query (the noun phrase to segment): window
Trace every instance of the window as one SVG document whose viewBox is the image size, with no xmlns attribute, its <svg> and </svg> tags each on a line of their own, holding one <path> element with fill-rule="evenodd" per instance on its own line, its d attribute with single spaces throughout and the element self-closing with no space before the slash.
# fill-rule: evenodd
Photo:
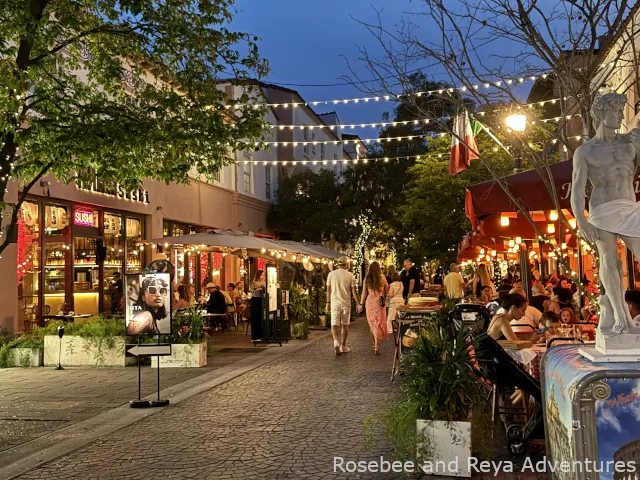
<svg viewBox="0 0 640 480">
<path fill-rule="evenodd" d="M 314 142 L 315 142 L 315 133 L 313 130 L 311 133 L 311 141 Z M 312 144 L 312 152 L 315 156 L 316 152 L 316 145 L 314 144 Z"/>
<path fill-rule="evenodd" d="M 271 167 L 267 166 L 265 168 L 265 196 L 267 200 L 271 200 Z"/>
<path fill-rule="evenodd" d="M 322 161 L 323 160 L 326 158 L 325 155 L 325 145 L 324 143 L 320 145 L 321 157 Z"/>
<path fill-rule="evenodd" d="M 243 182 L 244 186 L 244 192 L 249 193 L 251 193 L 252 187 L 251 175 L 252 165 L 249 163 L 245 163 L 244 166 Z"/>
<path fill-rule="evenodd" d="M 334 172 L 337 176 L 339 174 L 338 157 L 336 153 L 335 152 L 333 156 L 334 160 Z"/>
<path fill-rule="evenodd" d="M 309 136 L 310 129 L 306 126 L 303 131 L 303 141 L 305 142 L 304 147 L 304 153 L 308 158 L 310 150 L 310 145 L 306 142 L 309 142 L 310 134 Z"/>
<path fill-rule="evenodd" d="M 221 168 L 219 168 L 212 176 L 213 180 L 217 183 L 220 183 L 221 181 Z"/>
</svg>

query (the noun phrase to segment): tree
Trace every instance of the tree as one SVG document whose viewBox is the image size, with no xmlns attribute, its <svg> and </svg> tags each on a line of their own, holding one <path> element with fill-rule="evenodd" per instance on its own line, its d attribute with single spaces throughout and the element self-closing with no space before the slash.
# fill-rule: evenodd
<svg viewBox="0 0 640 480">
<path fill-rule="evenodd" d="M 627 111 L 633 111 L 640 96 L 637 39 L 640 35 L 638 10 L 634 2 L 626 0 L 598 0 L 590 1 L 556 0 L 547 1 L 533 0 L 422 0 L 423 10 L 407 17 L 397 28 L 387 30 L 380 13 L 376 24 L 363 24 L 383 47 L 382 57 L 374 57 L 363 47 L 360 59 L 377 81 L 373 83 L 362 82 L 352 68 L 351 75 L 354 85 L 371 95 L 395 95 L 410 106 L 417 117 L 427 117 L 433 125 L 468 148 L 467 140 L 456 133 L 446 118 L 438 118 L 421 108 L 422 98 L 428 95 L 452 100 L 457 110 L 466 110 L 481 120 L 506 145 L 513 146 L 511 153 L 522 152 L 527 164 L 537 172 L 560 217 L 561 230 L 580 235 L 571 225 L 562 211 L 550 168 L 557 155 L 549 155 L 549 144 L 558 146 L 565 159 L 571 158 L 581 139 L 590 137 L 594 132 L 589 110 L 595 97 L 610 88 L 619 92 L 633 92 Z M 475 153 L 492 178 L 508 197 L 520 215 L 531 224 L 541 242 L 552 246 L 555 254 L 567 273 L 573 271 L 555 242 L 537 227 L 527 207 L 510 187 L 485 151 L 478 149 Z M 451 87 L 418 94 L 413 89 L 410 72 L 422 67 L 442 74 Z M 555 121 L 547 122 L 548 109 L 523 105 L 524 84 L 534 80 L 534 97 L 542 89 L 553 98 Z M 524 135 L 505 126 L 505 117 L 515 113 L 526 113 L 528 130 Z M 543 146 L 529 140 L 532 136 L 545 139 Z M 425 31 L 437 33 L 429 38 L 422 36 Z"/>
<path fill-rule="evenodd" d="M 330 240 L 332 236 L 340 243 L 350 243 L 353 238 L 353 232 L 354 226 L 350 224 L 350 219 L 355 218 L 349 208 L 340 203 L 340 194 L 341 188 L 333 171 L 323 169 L 319 173 L 309 172 L 299 172 L 283 179 L 280 183 L 277 194 L 277 201 L 274 212 L 274 223 L 281 236 L 298 241 L 322 242 Z"/>
<path fill-rule="evenodd" d="M 0 244 L 0 254 L 15 236 L 19 208 L 29 191 L 44 175 L 51 174 L 64 182 L 101 180 L 135 188 L 144 177 L 169 182 L 187 183 L 191 172 L 208 178 L 227 162 L 229 149 L 253 149 L 264 133 L 264 107 L 253 108 L 250 89 L 239 99 L 229 99 L 217 86 L 217 78 L 228 71 L 236 78 L 260 77 L 268 71 L 267 63 L 259 57 L 256 37 L 227 29 L 226 24 L 234 17 L 233 0 L 198 2 L 194 0 L 121 0 L 4 0 L 0 6 L 0 151 L 0 226 L 9 231 Z M 16 179 L 24 185 L 16 203 L 7 203 L 8 183 Z"/>
</svg>

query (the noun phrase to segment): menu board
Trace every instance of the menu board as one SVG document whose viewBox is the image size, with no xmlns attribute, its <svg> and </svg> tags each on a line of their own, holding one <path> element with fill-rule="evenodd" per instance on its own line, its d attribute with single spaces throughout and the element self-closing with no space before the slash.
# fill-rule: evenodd
<svg viewBox="0 0 640 480">
<path fill-rule="evenodd" d="M 272 312 L 277 310 L 278 301 L 277 294 L 278 287 L 277 270 L 277 266 L 267 266 L 267 291 L 269 302 L 268 307 L 268 311 Z"/>
</svg>

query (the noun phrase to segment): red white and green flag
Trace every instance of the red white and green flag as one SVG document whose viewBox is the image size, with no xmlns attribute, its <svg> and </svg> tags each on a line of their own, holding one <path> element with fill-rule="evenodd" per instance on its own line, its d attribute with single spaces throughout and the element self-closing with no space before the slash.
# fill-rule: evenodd
<svg viewBox="0 0 640 480">
<path fill-rule="evenodd" d="M 474 119 L 470 119 L 466 110 L 454 118 L 449 171 L 452 176 L 468 168 L 471 161 L 478 158 L 476 153 L 478 150 L 475 138 L 477 134 L 482 128 L 482 124 Z M 464 142 L 460 141 L 464 138 Z"/>
</svg>

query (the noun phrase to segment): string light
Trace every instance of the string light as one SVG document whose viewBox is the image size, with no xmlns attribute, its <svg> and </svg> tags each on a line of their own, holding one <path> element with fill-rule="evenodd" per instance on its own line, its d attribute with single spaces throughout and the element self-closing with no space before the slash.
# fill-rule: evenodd
<svg viewBox="0 0 640 480">
<path fill-rule="evenodd" d="M 450 88 L 414 92 L 407 94 L 392 94 L 376 96 L 359 97 L 323 100 L 316 100 L 301 102 L 295 102 L 273 103 L 261 104 L 264 106 L 276 108 L 280 107 L 285 108 L 295 108 L 303 106 L 307 107 L 323 105 L 353 104 L 373 102 L 389 101 L 398 102 L 413 97 L 418 97 L 434 95 L 452 94 L 456 91 L 478 90 L 481 88 L 487 89 L 496 88 L 501 88 L 503 84 L 510 85 L 527 81 L 535 82 L 539 78 L 544 78 L 541 76 L 525 76 L 515 79 L 517 80 L 506 79 L 489 83 L 477 83 Z M 254 104 L 254 108 L 259 108 L 260 104 Z M 229 109 L 232 105 L 226 105 L 225 108 Z M 245 105 L 247 104 L 239 103 L 235 105 Z"/>
</svg>

